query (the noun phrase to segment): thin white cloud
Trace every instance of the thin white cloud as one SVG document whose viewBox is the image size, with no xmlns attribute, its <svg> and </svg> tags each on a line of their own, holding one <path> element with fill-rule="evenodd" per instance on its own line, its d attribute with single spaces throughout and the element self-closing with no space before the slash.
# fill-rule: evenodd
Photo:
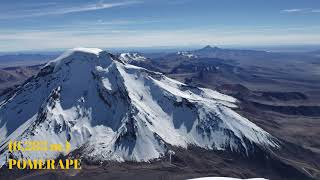
<svg viewBox="0 0 320 180">
<path fill-rule="evenodd" d="M 281 11 L 287 13 L 301 12 L 305 10 L 306 9 L 285 9 Z"/>
<path fill-rule="evenodd" d="M 316 13 L 320 13 L 320 9 L 314 9 L 310 12 Z"/>
<path fill-rule="evenodd" d="M 48 8 L 42 8 L 41 10 L 37 10 L 40 8 L 34 9 L 28 9 L 13 13 L 4 12 L 0 13 L 0 19 L 9 19 L 18 18 L 35 17 L 53 15 L 61 15 L 73 13 L 77 13 L 84 12 L 100 10 L 118 7 L 128 6 L 130 5 L 142 3 L 142 1 L 125 1 L 121 2 L 105 3 L 101 1 L 97 3 L 85 4 L 74 6 L 66 7 L 52 6 L 48 6 Z"/>
<path fill-rule="evenodd" d="M 82 46 L 87 47 L 116 48 L 136 47 L 179 46 L 209 44 L 225 45 L 240 44 L 244 45 L 267 44 L 316 44 L 320 42 L 320 35 L 316 31 L 300 33 L 296 31 L 285 31 L 281 32 L 277 30 L 270 32 L 266 31 L 248 32 L 240 32 L 234 30 L 229 32 L 205 29 L 190 29 L 168 30 L 164 31 L 156 30 L 119 31 L 115 30 L 111 30 L 97 31 L 90 33 L 75 32 L 74 30 L 66 31 L 36 31 L 14 32 L 0 33 L 0 47 L 1 51 L 9 51 L 26 50 L 30 49 L 35 50 L 56 49 L 78 47 Z"/>
<path fill-rule="evenodd" d="M 136 20 L 110 20 L 112 21 L 108 20 L 98 19 L 97 21 L 92 23 L 92 22 L 85 23 L 88 25 L 88 24 L 97 25 L 135 25 L 140 24 L 155 23 L 160 22 L 160 20 L 152 19 Z"/>
<path fill-rule="evenodd" d="M 283 13 L 320 13 L 320 9 L 304 8 L 297 8 L 295 9 L 284 9 L 280 11 Z"/>
<path fill-rule="evenodd" d="M 185 4 L 193 1 L 191 0 L 172 0 L 168 2 L 168 4 L 173 5 L 178 5 Z"/>
<path fill-rule="evenodd" d="M 79 7 L 74 7 L 62 9 L 55 11 L 51 12 L 54 14 L 64 14 L 80 12 L 92 11 L 105 9 L 122 6 L 126 6 L 134 4 L 141 3 L 141 1 L 124 1 L 126 2 L 109 3 L 105 3 L 101 2 L 93 4 L 86 5 Z"/>
</svg>

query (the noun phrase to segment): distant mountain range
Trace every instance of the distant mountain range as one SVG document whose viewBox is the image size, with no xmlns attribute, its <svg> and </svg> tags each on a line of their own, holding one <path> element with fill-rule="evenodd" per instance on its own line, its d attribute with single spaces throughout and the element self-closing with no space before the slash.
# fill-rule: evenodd
<svg viewBox="0 0 320 180">
<path fill-rule="evenodd" d="M 14 54 L 0 55 L 0 68 L 10 67 L 19 66 L 27 66 L 34 65 L 43 64 L 47 62 L 52 59 L 56 58 L 58 56 L 54 54 L 23 54 L 17 53 L 19 54 Z"/>
</svg>

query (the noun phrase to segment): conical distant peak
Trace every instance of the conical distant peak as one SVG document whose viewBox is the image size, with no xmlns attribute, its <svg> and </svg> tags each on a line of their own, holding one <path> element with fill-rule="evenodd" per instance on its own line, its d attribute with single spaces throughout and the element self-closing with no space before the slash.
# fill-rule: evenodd
<svg viewBox="0 0 320 180">
<path fill-rule="evenodd" d="M 209 45 L 208 45 L 203 48 L 201 49 L 204 50 L 214 50 L 219 49 L 219 48 L 215 46 L 216 47 L 213 47 Z"/>
</svg>

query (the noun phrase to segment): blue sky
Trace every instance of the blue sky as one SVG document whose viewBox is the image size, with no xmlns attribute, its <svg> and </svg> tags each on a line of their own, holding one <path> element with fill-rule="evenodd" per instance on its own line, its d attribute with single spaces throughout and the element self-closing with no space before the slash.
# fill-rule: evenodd
<svg viewBox="0 0 320 180">
<path fill-rule="evenodd" d="M 320 44 L 320 0 L 314 0 L 116 0 L 70 0 L 66 1 L 54 0 L 47 1 L 41 0 L 1 0 L 0 13 L 0 51 L 40 50 L 61 49 L 84 46 L 89 47 L 114 48 L 147 47 L 159 47 L 163 46 L 170 47 L 197 46 L 209 44 L 214 45 L 270 45 L 309 44 Z"/>
</svg>

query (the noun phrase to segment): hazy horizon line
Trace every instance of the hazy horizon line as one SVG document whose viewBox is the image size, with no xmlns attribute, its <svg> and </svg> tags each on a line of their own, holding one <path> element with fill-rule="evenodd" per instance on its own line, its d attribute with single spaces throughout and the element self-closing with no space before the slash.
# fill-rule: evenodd
<svg viewBox="0 0 320 180">
<path fill-rule="evenodd" d="M 320 43 L 318 44 L 306 44 L 300 43 L 302 44 L 259 44 L 253 45 L 231 44 L 223 44 L 217 45 L 213 44 L 201 45 L 200 44 L 196 45 L 185 45 L 169 46 L 171 45 L 165 46 L 146 46 L 138 47 L 140 46 L 134 47 L 95 47 L 98 48 L 113 51 L 163 51 L 186 50 L 194 50 L 202 48 L 209 45 L 209 46 L 213 47 L 224 48 L 229 48 L 234 49 L 241 48 L 251 50 L 249 49 L 256 50 L 261 50 L 265 49 L 267 51 L 273 49 L 273 52 L 277 50 L 273 48 L 277 48 L 280 51 L 288 50 L 293 51 L 291 50 L 298 51 L 309 51 L 320 50 Z M 56 48 L 34 49 L 25 49 L 19 50 L 1 51 L 0 49 L 0 54 L 25 53 L 31 53 L 29 54 L 36 53 L 57 53 L 65 51 L 69 49 L 75 48 L 76 47 L 71 47 L 69 48 Z"/>
</svg>

